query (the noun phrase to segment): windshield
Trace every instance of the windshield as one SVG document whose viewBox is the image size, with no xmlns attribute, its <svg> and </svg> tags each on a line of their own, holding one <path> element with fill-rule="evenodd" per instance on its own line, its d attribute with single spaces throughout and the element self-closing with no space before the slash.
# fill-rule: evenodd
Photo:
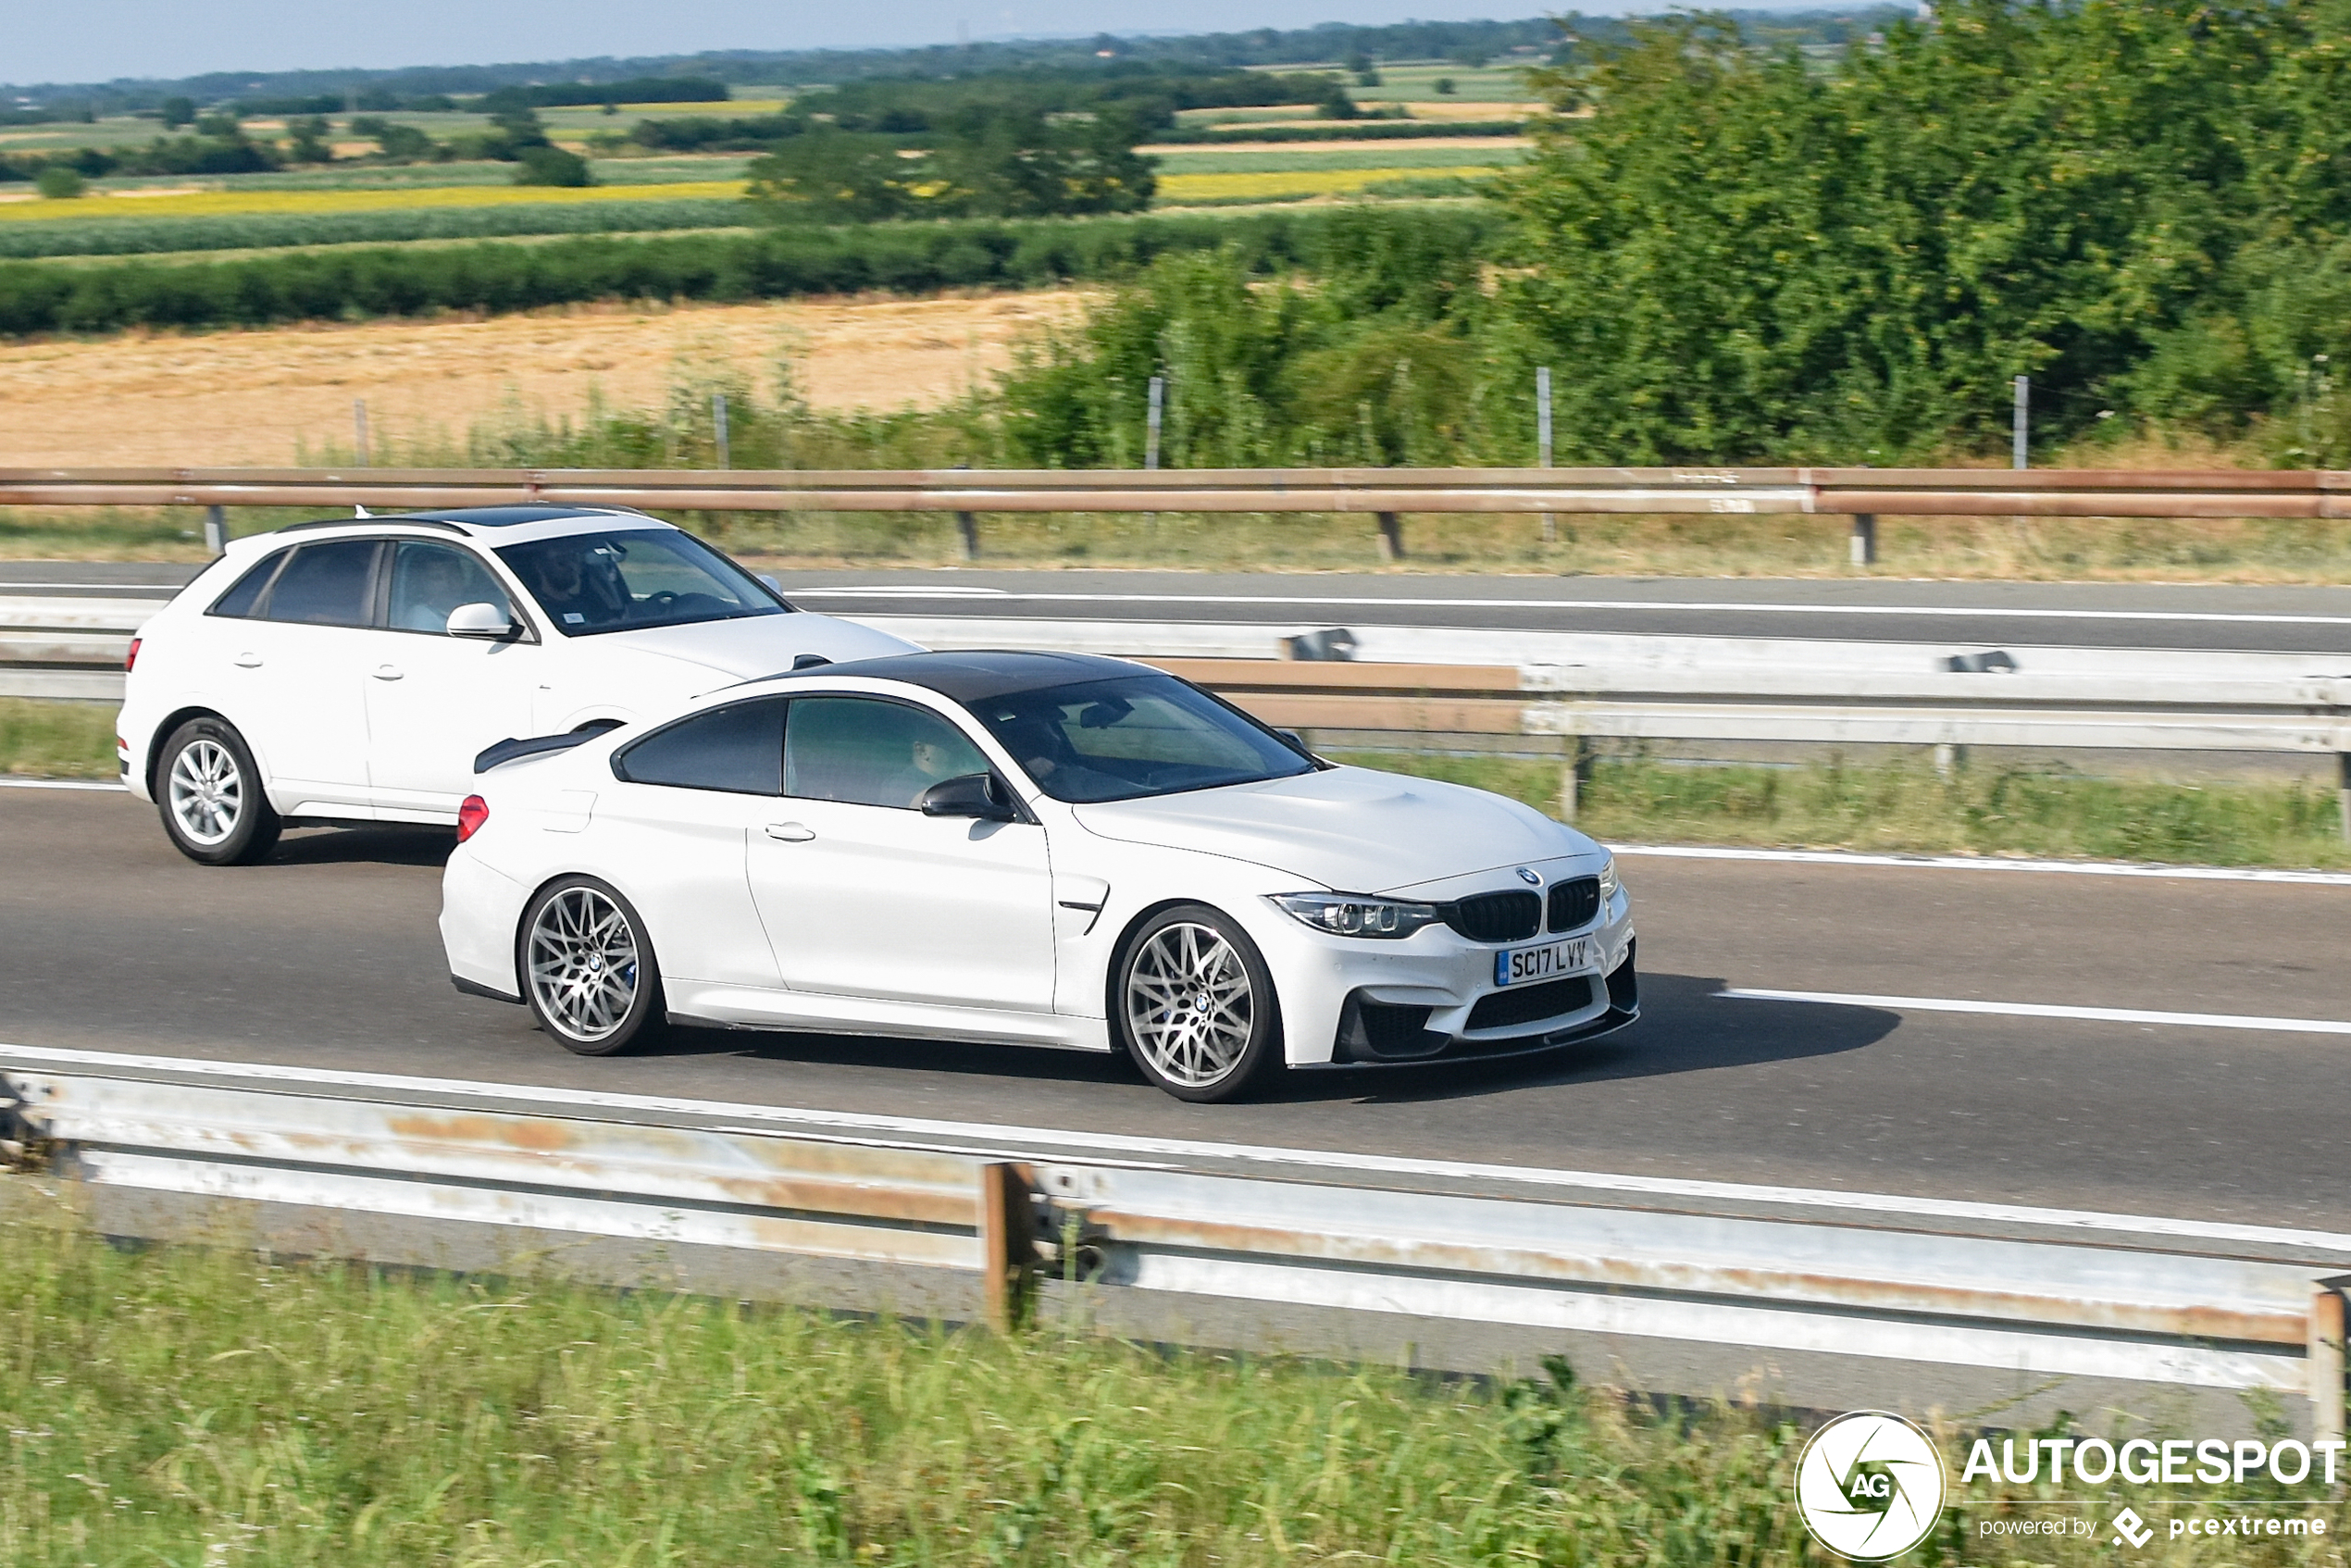
<svg viewBox="0 0 2351 1568">
<path fill-rule="evenodd" d="M 1028 691 L 972 703 L 971 710 L 1043 790 L 1057 800 L 1076 803 L 1115 801 L 1294 776 L 1313 770 L 1313 763 L 1267 730 L 1170 675 L 1138 675 Z"/>
<path fill-rule="evenodd" d="M 721 554 L 682 531 L 663 529 L 578 534 L 499 548 L 497 554 L 512 568 L 560 631 L 571 636 L 787 613 L 790 606 Z"/>
</svg>

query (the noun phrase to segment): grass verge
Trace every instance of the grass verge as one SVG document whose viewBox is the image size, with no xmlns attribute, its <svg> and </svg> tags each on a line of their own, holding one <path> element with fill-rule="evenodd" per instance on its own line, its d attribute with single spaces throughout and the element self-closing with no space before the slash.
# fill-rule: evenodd
<svg viewBox="0 0 2351 1568">
<path fill-rule="evenodd" d="M 23 1568 L 106 1563 L 321 1565 L 594 1563 L 1217 1564 L 1228 1568 L 1301 1562 L 1781 1564 L 1818 1560 L 1787 1500 L 1801 1434 L 1792 1426 L 1719 1408 L 1657 1421 L 1566 1375 L 1499 1384 L 1434 1382 L 1396 1371 L 1146 1350 L 1086 1335 L 1039 1331 L 1009 1338 L 638 1293 L 383 1275 L 333 1264 L 272 1265 L 231 1251 L 115 1250 L 76 1232 L 1 1226 L 0 1340 L 12 1382 L 0 1483 L 0 1559 Z M 1961 1495 L 1922 1556 L 1959 1559 L 1978 1526 L 2034 1487 Z M 2332 1550 L 2325 1537 L 2199 1544 L 2197 1562 L 2315 1563 Z M 2004 1562 L 2100 1562 L 2104 1536 L 2002 1538 Z"/>
<path fill-rule="evenodd" d="M 1701 843 L 2293 867 L 2351 867 L 2334 790 L 2313 783 L 2180 782 L 2090 778 L 2046 765 L 1966 765 L 1943 777 L 1922 760 L 1853 765 L 1838 761 L 1788 767 L 1675 765 L 1636 756 L 1595 758 L 1580 789 L 1576 826 L 1605 841 Z M 1556 815 L 1564 765 L 1549 761 L 1380 753 L 1347 754 L 1344 761 L 1491 790 Z"/>
<path fill-rule="evenodd" d="M 114 724 L 117 709 L 109 704 L 0 698 L 0 775 L 74 778 L 112 778 L 118 772 L 114 745 Z"/>
</svg>

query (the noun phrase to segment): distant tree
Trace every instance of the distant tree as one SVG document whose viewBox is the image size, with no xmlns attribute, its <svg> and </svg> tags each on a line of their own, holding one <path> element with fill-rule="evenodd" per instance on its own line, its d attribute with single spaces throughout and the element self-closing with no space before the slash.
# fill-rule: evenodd
<svg viewBox="0 0 2351 1568">
<path fill-rule="evenodd" d="M 391 121 L 374 116 L 359 116 L 350 122 L 352 133 L 377 141 L 384 158 L 398 162 L 415 162 L 431 160 L 442 150 L 424 131 L 413 125 Z"/>
<path fill-rule="evenodd" d="M 585 187 L 595 183 L 587 159 L 568 151 L 548 143 L 520 148 L 514 182 L 519 185 Z"/>
<path fill-rule="evenodd" d="M 324 117 L 311 116 L 290 120 L 288 125 L 291 140 L 287 154 L 289 160 L 297 163 L 322 164 L 335 161 L 332 147 L 328 141 L 329 122 Z"/>
<path fill-rule="evenodd" d="M 196 107 L 192 98 L 185 96 L 173 96 L 165 98 L 160 106 L 162 121 L 167 129 L 174 129 L 193 124 L 196 117 Z"/>
<path fill-rule="evenodd" d="M 1449 77 L 1441 77 L 1435 80 L 1433 86 L 1434 92 L 1440 95 L 1454 95 L 1458 90 L 1455 79 Z"/>
<path fill-rule="evenodd" d="M 86 180 L 74 168 L 66 165 L 53 164 L 43 168 L 37 178 L 36 188 L 41 197 L 51 200 L 78 199 L 85 194 L 87 188 Z"/>
<path fill-rule="evenodd" d="M 959 214 L 1008 218 L 1137 211 L 1147 207 L 1156 189 L 1152 161 L 1134 153 L 1140 134 L 1131 119 L 1107 109 L 1081 118 L 1049 117 L 1031 111 L 996 111 L 975 107 L 959 116 L 930 154 L 926 170 L 947 187 L 928 198 Z"/>
<path fill-rule="evenodd" d="M 202 116 L 194 120 L 194 129 L 199 135 L 224 138 L 234 138 L 241 134 L 239 119 L 235 114 L 228 112 L 219 112 Z"/>
<path fill-rule="evenodd" d="M 821 221 L 871 221 L 905 216 L 916 206 L 920 171 L 901 156 L 895 140 L 877 134 L 846 131 L 821 125 L 778 144 L 773 152 L 750 165 L 748 198 L 778 219 L 807 218 Z"/>
<path fill-rule="evenodd" d="M 1317 118 L 1346 120 L 1361 118 L 1361 109 L 1349 94 L 1344 85 L 1334 80 L 1325 94 L 1314 107 Z"/>
</svg>

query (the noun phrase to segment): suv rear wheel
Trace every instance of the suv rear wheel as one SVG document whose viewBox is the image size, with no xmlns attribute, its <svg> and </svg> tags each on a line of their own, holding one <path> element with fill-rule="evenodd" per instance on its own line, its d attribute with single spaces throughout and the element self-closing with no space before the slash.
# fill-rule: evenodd
<svg viewBox="0 0 2351 1568">
<path fill-rule="evenodd" d="M 164 828 L 176 848 L 191 859 L 208 865 L 254 864 L 268 857 L 280 838 L 283 821 L 268 802 L 251 753 L 233 725 L 207 715 L 183 723 L 168 737 L 158 757 L 154 791 Z"/>
</svg>

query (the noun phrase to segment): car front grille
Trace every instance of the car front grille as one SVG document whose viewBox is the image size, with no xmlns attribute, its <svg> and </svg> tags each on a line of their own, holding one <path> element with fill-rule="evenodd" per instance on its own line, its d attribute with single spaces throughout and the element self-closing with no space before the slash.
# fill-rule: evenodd
<svg viewBox="0 0 2351 1568">
<path fill-rule="evenodd" d="M 1523 940 L 1536 935 L 1543 912 L 1542 899 L 1534 891 L 1515 890 L 1471 895 L 1444 907 L 1446 925 L 1473 941 L 1499 942 Z"/>
<path fill-rule="evenodd" d="M 1594 988 L 1590 977 L 1579 976 L 1493 993 L 1480 1000 L 1472 1010 L 1465 1027 L 1470 1031 L 1511 1027 L 1574 1013 L 1591 1004 Z"/>
<path fill-rule="evenodd" d="M 1550 890 L 1549 898 L 1548 927 L 1550 932 L 1560 934 L 1575 931 L 1591 923 L 1599 911 L 1600 900 L 1598 878 L 1586 877 L 1556 884 Z"/>
</svg>

